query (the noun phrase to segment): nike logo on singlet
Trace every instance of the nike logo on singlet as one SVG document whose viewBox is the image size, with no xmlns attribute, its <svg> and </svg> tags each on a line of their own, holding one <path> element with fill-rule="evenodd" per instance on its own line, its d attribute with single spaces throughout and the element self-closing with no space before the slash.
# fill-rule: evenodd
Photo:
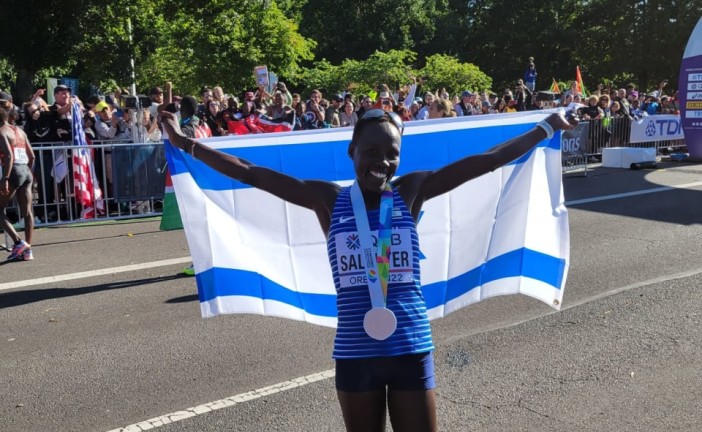
<svg viewBox="0 0 702 432">
<path fill-rule="evenodd" d="M 354 216 L 347 217 L 343 217 L 343 216 L 339 218 L 339 223 L 344 223 L 349 221 L 355 218 L 354 217 Z"/>
</svg>

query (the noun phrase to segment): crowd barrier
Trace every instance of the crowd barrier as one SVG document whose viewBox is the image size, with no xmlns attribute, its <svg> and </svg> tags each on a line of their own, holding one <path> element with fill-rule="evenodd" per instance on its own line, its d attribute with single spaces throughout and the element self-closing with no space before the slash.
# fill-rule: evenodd
<svg viewBox="0 0 702 432">
<path fill-rule="evenodd" d="M 665 153 L 662 149 L 676 148 L 685 146 L 685 139 L 655 141 L 636 143 L 630 143 L 631 126 L 632 122 L 629 118 L 613 118 L 587 121 L 590 127 L 588 143 L 586 150 L 587 156 L 601 156 L 603 148 L 622 147 L 656 148 L 658 153 Z"/>
<path fill-rule="evenodd" d="M 92 157 L 96 180 L 102 194 L 102 212 L 96 212 L 93 218 L 82 219 L 82 206 L 76 201 L 72 159 L 75 147 L 62 142 L 32 143 L 35 156 L 33 193 L 33 206 L 36 226 L 51 226 L 82 221 L 112 219 L 124 219 L 161 215 L 166 169 L 166 161 L 163 143 L 144 143 L 136 144 L 123 141 L 93 141 L 89 147 Z M 6 208 L 6 214 L 11 221 L 19 224 L 18 228 L 22 228 L 22 223 L 16 205 Z"/>
<path fill-rule="evenodd" d="M 97 180 L 103 195 L 105 213 L 94 216 L 95 220 L 122 219 L 156 216 L 161 214 L 165 183 L 166 163 L 163 143 L 141 143 L 137 144 L 121 141 L 92 141 L 91 148 Z M 35 222 L 38 227 L 72 223 L 86 220 L 81 217 L 82 207 L 76 202 L 73 179 L 72 146 L 63 142 L 32 143 L 36 155 L 34 193 Z M 631 120 L 624 118 L 582 122 L 578 127 L 584 143 L 576 152 L 564 154 L 562 166 L 564 173 L 581 171 L 587 174 L 588 164 L 601 161 L 602 149 L 612 147 L 655 147 L 659 153 L 667 153 L 672 148 L 684 146 L 684 140 L 657 141 L 641 143 L 629 143 Z M 15 204 L 6 209 L 7 217 L 21 229 L 23 222 L 20 218 Z"/>
</svg>

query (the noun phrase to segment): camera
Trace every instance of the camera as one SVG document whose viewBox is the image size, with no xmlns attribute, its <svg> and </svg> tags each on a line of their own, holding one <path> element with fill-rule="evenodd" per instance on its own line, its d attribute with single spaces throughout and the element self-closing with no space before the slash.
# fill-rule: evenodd
<svg viewBox="0 0 702 432">
<path fill-rule="evenodd" d="M 144 95 L 133 96 L 129 96 L 124 96 L 121 98 L 122 104 L 122 108 L 130 109 L 145 108 L 152 106 L 151 100 L 148 96 Z"/>
</svg>

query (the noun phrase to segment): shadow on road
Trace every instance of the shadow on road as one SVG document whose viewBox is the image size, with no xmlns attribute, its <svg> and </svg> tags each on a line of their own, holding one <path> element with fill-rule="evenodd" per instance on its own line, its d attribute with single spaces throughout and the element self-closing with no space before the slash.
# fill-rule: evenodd
<svg viewBox="0 0 702 432">
<path fill-rule="evenodd" d="M 126 234 L 120 233 L 120 234 L 105 236 L 93 236 L 88 238 L 80 239 L 74 239 L 63 241 L 58 241 L 42 243 L 40 244 L 43 246 L 57 245 L 74 244 L 86 242 L 91 242 L 99 240 L 106 240 L 120 238 L 129 236 Z M 136 233 L 132 234 L 133 237 L 148 235 L 158 234 L 164 232 L 159 230 L 151 231 Z M 67 228 L 65 227 L 59 227 L 62 228 Z"/>
<path fill-rule="evenodd" d="M 658 170 L 635 170 L 597 167 L 589 170 L 587 177 L 566 175 L 563 180 L 566 202 L 601 196 L 622 194 L 659 188 L 666 186 L 650 180 L 665 175 L 678 176 L 674 184 L 702 183 L 702 167 L 698 164 L 691 163 L 661 162 L 657 168 L 666 172 L 655 172 Z M 702 224 L 702 191 L 689 189 L 672 189 L 663 193 L 652 193 L 623 197 L 613 200 L 607 200 L 570 205 L 568 207 L 588 211 L 683 225 Z M 680 211 L 680 203 L 687 203 L 686 211 Z"/>
<path fill-rule="evenodd" d="M 16 291 L 0 294 L 0 309 L 10 308 L 46 300 L 89 294 L 103 291 L 119 289 L 156 283 L 182 278 L 185 276 L 179 275 L 173 275 L 117 282 L 91 286 L 72 288 L 58 288 L 36 289 Z"/>
<path fill-rule="evenodd" d="M 194 295 L 189 295 L 173 298 L 166 301 L 165 302 L 165 303 L 170 304 L 189 303 L 187 302 L 199 301 L 199 299 L 197 294 L 192 294 Z"/>
</svg>

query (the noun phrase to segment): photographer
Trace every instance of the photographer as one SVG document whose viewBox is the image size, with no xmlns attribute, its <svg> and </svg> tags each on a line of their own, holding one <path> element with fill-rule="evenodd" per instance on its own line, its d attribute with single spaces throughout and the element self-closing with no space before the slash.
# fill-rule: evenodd
<svg viewBox="0 0 702 432">
<path fill-rule="evenodd" d="M 112 108 L 105 102 L 101 100 L 95 107 L 96 115 L 97 113 L 95 127 L 98 140 L 111 140 L 119 137 L 127 128 L 124 119 L 114 115 Z"/>
</svg>

